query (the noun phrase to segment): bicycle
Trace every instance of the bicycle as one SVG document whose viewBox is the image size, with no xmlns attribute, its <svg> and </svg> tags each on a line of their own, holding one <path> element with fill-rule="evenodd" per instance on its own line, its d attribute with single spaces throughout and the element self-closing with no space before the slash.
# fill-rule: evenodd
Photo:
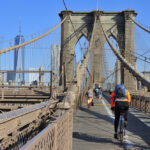
<svg viewBox="0 0 150 150">
<path fill-rule="evenodd" d="M 119 136 L 121 144 L 124 142 L 125 130 L 125 124 L 124 115 L 126 114 L 122 113 L 121 113 L 119 121 Z"/>
</svg>

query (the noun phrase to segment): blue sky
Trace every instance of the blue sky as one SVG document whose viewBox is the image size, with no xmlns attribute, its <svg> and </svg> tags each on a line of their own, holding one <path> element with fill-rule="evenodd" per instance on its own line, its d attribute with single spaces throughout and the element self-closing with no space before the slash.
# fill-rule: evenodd
<svg viewBox="0 0 150 150">
<path fill-rule="evenodd" d="M 53 27 L 60 22 L 60 18 L 58 14 L 60 12 L 65 9 L 64 5 L 63 4 L 63 0 L 0 0 L 0 38 L 2 37 L 6 40 L 12 39 L 18 34 L 19 30 L 19 21 L 21 21 L 22 30 L 22 34 L 26 36 L 42 31 L 48 28 L 52 28 Z M 138 14 L 136 18 L 136 20 L 140 21 L 144 26 L 149 26 L 150 28 L 150 21 L 149 17 L 150 11 L 150 0 L 99 0 L 99 9 L 105 11 L 122 11 L 127 9 L 131 9 L 136 11 Z M 68 10 L 77 11 L 92 11 L 97 9 L 97 0 L 65 0 Z M 145 46 L 146 49 L 150 48 L 149 39 L 146 37 L 150 36 L 145 34 L 139 30 L 137 34 L 141 35 L 137 38 L 138 44 L 141 42 L 140 47 Z M 144 45 L 141 44 L 144 42 Z"/>
<path fill-rule="evenodd" d="M 56 24 L 60 21 L 58 14 L 61 10 L 64 10 L 63 0 L 0 0 L 0 23 L 1 21 L 0 30 L 0 36 L 5 36 L 5 39 L 10 39 L 14 37 L 18 32 L 19 20 L 21 20 L 22 24 L 22 33 L 26 35 L 29 35 L 35 32 L 38 32 L 46 28 L 48 28 L 55 25 Z M 138 13 L 137 18 L 141 22 L 146 25 L 150 25 L 150 21 L 149 17 L 150 11 L 149 7 L 150 5 L 150 0 L 99 0 L 99 9 L 106 11 L 121 11 L 129 8 L 134 10 Z M 97 0 L 65 0 L 67 6 L 69 10 L 78 11 L 91 11 L 96 9 L 97 5 Z"/>
</svg>

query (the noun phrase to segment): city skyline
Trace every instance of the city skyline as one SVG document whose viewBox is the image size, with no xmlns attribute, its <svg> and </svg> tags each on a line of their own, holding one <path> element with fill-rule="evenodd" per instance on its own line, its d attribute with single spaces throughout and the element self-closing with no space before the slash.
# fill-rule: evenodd
<svg viewBox="0 0 150 150">
<path fill-rule="evenodd" d="M 36 8 L 34 2 L 30 1 L 30 3 L 26 3 L 29 2 L 29 1 L 22 0 L 21 2 L 18 0 L 14 0 L 13 2 L 9 2 L 9 4 L 7 0 L 6 1 L 1 3 L 0 10 L 1 12 L 4 8 L 8 8 L 9 11 L 5 14 L 4 13 L 0 13 L 0 17 L 3 18 L 10 18 L 4 21 L 6 22 L 2 22 L 1 27 L 0 38 L 4 37 L 3 47 L 0 44 L 0 48 L 9 47 L 9 39 L 12 39 L 13 36 L 17 34 L 19 22 L 21 19 L 22 25 L 22 33 L 26 39 L 27 35 L 28 36 L 34 35 L 34 33 L 39 33 L 39 31 L 43 32 L 43 30 L 48 29 L 46 28 L 53 29 L 51 28 L 59 22 L 60 22 L 60 18 L 58 14 L 63 10 L 65 10 L 65 8 L 63 4 L 63 1 L 59 0 L 55 1 L 51 1 L 45 0 L 45 2 L 40 1 L 36 2 Z M 97 0 L 93 1 L 91 0 L 81 1 L 77 0 L 75 1 L 71 1 L 65 0 L 68 10 L 77 11 L 88 11 L 90 12 L 97 9 L 104 11 L 111 11 L 109 12 L 116 11 L 130 10 L 134 10 L 139 14 L 136 16 L 136 20 L 139 21 L 145 25 L 149 25 L 150 23 L 149 19 L 146 18 L 148 18 L 150 1 L 147 0 L 143 3 L 142 1 L 130 0 L 121 0 L 121 4 L 119 0 L 110 1 L 108 0 L 100 0 L 97 8 Z M 148 40 L 147 35 L 142 35 L 146 33 L 141 32 L 135 25 L 136 32 L 135 30 L 135 35 L 139 34 L 141 36 L 135 36 L 136 43 L 135 48 L 140 50 L 140 54 L 142 54 L 146 52 L 150 46 Z M 107 53 L 112 55 L 108 57 L 108 63 L 110 67 L 110 68 L 114 67 L 115 62 L 114 64 L 115 57 L 113 53 L 109 52 Z M 138 61 L 138 63 L 137 67 L 139 71 L 143 71 L 144 65 L 143 61 L 142 63 Z M 145 56 L 150 57 L 150 53 L 149 53 Z M 83 55 L 81 54 L 78 49 L 79 56 Z M 34 67 L 38 67 L 41 65 L 37 66 L 36 62 Z M 147 66 L 146 65 L 146 70 L 150 70 Z M 13 12 L 12 10 L 11 12 L 12 8 L 16 8 Z M 24 10 L 28 7 L 28 12 Z M 84 44 L 84 42 L 81 42 L 82 47 Z M 12 24 L 11 23 L 12 21 L 16 23 Z M 57 34 L 61 34 L 59 28 L 59 33 Z M 79 45 L 77 48 L 81 49 Z M 79 5 L 80 3 L 80 7 L 76 7 Z M 5 61 L 3 57 L 3 62 Z M 44 11 L 39 11 L 39 10 L 43 10 Z M 54 36 L 56 37 L 56 33 Z M 7 40 L 7 45 L 6 43 Z M 30 66 L 30 61 L 29 64 Z"/>
</svg>

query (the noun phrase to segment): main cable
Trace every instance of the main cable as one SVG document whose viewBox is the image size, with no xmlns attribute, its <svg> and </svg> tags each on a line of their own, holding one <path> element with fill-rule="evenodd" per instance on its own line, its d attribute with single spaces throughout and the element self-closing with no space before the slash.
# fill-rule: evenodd
<svg viewBox="0 0 150 150">
<path fill-rule="evenodd" d="M 75 28 L 72 21 L 70 17 L 70 15 L 68 15 L 69 17 L 69 19 L 73 28 L 76 38 L 78 39 L 77 35 L 75 31 Z M 66 5 L 65 0 L 63 0 L 63 3 L 65 8 L 68 14 L 68 9 Z M 81 49 L 82 47 L 82 46 L 80 42 L 81 41 L 78 41 L 80 46 Z M 75 54 L 74 53 L 74 55 L 75 55 Z"/>
</svg>

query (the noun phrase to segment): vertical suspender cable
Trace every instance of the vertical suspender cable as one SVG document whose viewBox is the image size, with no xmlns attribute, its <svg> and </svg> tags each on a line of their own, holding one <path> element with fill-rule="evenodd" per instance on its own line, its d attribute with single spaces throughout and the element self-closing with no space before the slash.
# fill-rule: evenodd
<svg viewBox="0 0 150 150">
<path fill-rule="evenodd" d="M 109 45 L 112 49 L 114 53 L 117 57 L 124 65 L 133 75 L 134 76 L 139 80 L 145 85 L 147 86 L 150 91 L 150 82 L 146 79 L 148 78 L 145 78 L 143 74 L 137 71 L 137 69 L 133 66 L 131 66 L 133 65 L 129 63 L 122 55 L 118 53 L 116 49 L 115 49 L 110 41 L 107 36 L 102 26 L 101 21 L 100 24 L 102 28 L 104 35 Z"/>
</svg>

